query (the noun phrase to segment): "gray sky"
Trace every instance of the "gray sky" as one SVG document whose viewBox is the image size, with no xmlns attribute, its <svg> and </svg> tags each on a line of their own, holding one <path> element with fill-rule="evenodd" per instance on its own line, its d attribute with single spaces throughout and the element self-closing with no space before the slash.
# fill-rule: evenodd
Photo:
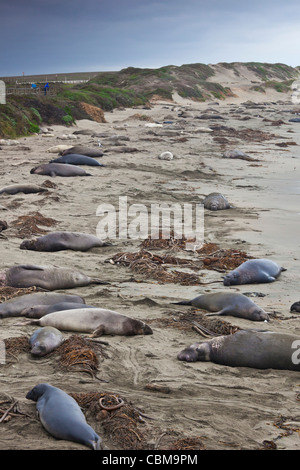
<svg viewBox="0 0 300 470">
<path fill-rule="evenodd" d="M 274 63 L 279 62 L 294 66 L 300 65 L 300 0 L 252 0 L 247 2 L 240 0 L 79 0 L 0 0 L 0 76 L 39 74 L 71 72 L 117 70 L 130 66 L 156 68 L 166 65 L 180 65 L 190 63 L 246 62 L 253 61 Z"/>
</svg>

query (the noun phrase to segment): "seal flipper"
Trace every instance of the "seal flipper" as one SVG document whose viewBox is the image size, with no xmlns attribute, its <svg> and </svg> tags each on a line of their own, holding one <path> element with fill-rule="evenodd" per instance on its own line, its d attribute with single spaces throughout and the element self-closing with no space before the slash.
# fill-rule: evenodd
<svg viewBox="0 0 300 470">
<path fill-rule="evenodd" d="M 176 302 L 171 304 L 180 305 L 192 305 L 192 304 L 191 302 L 193 301 L 182 301 L 180 302 Z"/>
<path fill-rule="evenodd" d="M 216 312 L 211 312 L 204 315 L 206 316 L 223 315 L 229 314 L 232 309 L 231 309 L 227 307 L 226 307 L 221 310 Z"/>
<path fill-rule="evenodd" d="M 108 285 L 111 283 L 107 281 L 103 281 L 97 278 L 92 278 L 91 281 L 91 283 L 97 284 Z"/>
<path fill-rule="evenodd" d="M 43 267 L 36 265 L 24 264 L 23 266 L 22 264 L 17 266 L 23 268 L 21 269 L 34 270 L 43 271 L 44 269 Z"/>
<path fill-rule="evenodd" d="M 103 325 L 99 325 L 92 333 L 92 334 L 88 336 L 92 338 L 95 337 L 102 336 L 104 333 L 104 327 Z"/>
</svg>

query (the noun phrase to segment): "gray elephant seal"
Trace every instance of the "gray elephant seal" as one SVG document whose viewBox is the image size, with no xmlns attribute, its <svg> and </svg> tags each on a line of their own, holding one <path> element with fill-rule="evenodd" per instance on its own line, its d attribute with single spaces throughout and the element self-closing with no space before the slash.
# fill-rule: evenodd
<svg viewBox="0 0 300 470">
<path fill-rule="evenodd" d="M 59 176 L 63 177 L 84 176 L 92 176 L 79 166 L 61 163 L 49 163 L 45 164 L 42 164 L 38 166 L 31 169 L 30 172 L 32 174 L 47 175 L 53 177 Z"/>
<path fill-rule="evenodd" d="M 35 401 L 40 420 L 44 428 L 53 436 L 58 439 L 68 440 L 84 444 L 90 448 L 98 451 L 102 446 L 101 439 L 86 421 L 85 417 L 78 404 L 72 397 L 62 390 L 45 383 L 40 383 L 27 393 L 26 398 Z"/>
<path fill-rule="evenodd" d="M 24 240 L 20 245 L 20 249 L 51 252 L 65 250 L 83 251 L 84 252 L 96 247 L 109 246 L 111 243 L 103 241 L 96 236 L 79 232 L 75 232 L 57 231 L 58 232 L 53 232 L 33 240 Z"/>
<path fill-rule="evenodd" d="M 37 324 L 41 326 L 52 326 L 60 330 L 73 331 L 78 331 L 87 333 L 91 333 L 93 337 L 104 335 L 122 335 L 126 336 L 137 335 L 145 335 L 153 333 L 151 328 L 143 322 L 126 316 L 114 311 L 100 308 L 84 308 L 80 309 L 53 312 L 44 316 L 39 319 L 29 321 L 30 324 Z"/>
<path fill-rule="evenodd" d="M 64 337 L 62 333 L 57 329 L 49 326 L 40 328 L 33 333 L 30 338 L 29 342 L 32 348 L 30 352 L 34 356 L 42 357 L 54 350 L 63 343 Z"/>
<path fill-rule="evenodd" d="M 71 302 L 60 302 L 60 303 L 48 305 L 36 305 L 28 307 L 21 311 L 21 316 L 29 318 L 34 318 L 36 319 L 48 314 L 51 313 L 64 310 L 68 310 L 80 308 L 96 308 L 96 307 L 84 304 Z"/>
<path fill-rule="evenodd" d="M 229 204 L 229 203 L 225 197 L 220 193 L 214 192 L 215 193 L 211 193 L 203 199 L 201 203 L 203 204 L 206 209 L 215 211 L 218 210 L 223 210 L 233 208 L 233 206 Z"/>
<path fill-rule="evenodd" d="M 23 316 L 24 309 L 31 308 L 37 305 L 49 305 L 68 302 L 80 305 L 85 307 L 85 300 L 81 297 L 77 295 L 68 294 L 52 292 L 38 292 L 15 297 L 9 300 L 0 304 L 0 318 Z"/>
<path fill-rule="evenodd" d="M 233 334 L 219 337 L 200 343 L 196 343 L 185 349 L 178 354 L 177 358 L 182 361 L 194 362 L 197 361 L 210 361 L 219 364 L 235 367 L 247 367 L 259 369 L 279 369 L 300 371 L 300 361 L 297 356 L 299 356 L 300 336 L 293 335 L 268 331 L 245 330 L 241 330 Z"/>
<path fill-rule="evenodd" d="M 254 321 L 269 321 L 269 316 L 263 309 L 258 306 L 249 298 L 243 294 L 227 292 L 221 292 L 219 293 L 203 294 L 189 301 L 178 302 L 179 305 L 189 305 L 207 310 L 213 313 L 207 315 L 230 315 L 230 316 L 243 318 Z"/>
<path fill-rule="evenodd" d="M 225 286 L 246 284 L 265 283 L 274 282 L 278 278 L 282 271 L 286 271 L 286 269 L 280 266 L 276 263 L 270 260 L 264 259 L 252 259 L 243 263 L 231 272 L 225 276 L 223 282 Z"/>
<path fill-rule="evenodd" d="M 96 166 L 100 166 L 104 167 L 105 165 L 102 164 L 92 157 L 86 156 L 87 155 L 75 154 L 67 154 L 60 157 L 50 161 L 50 163 L 62 163 L 66 164 L 83 165 Z"/>
<path fill-rule="evenodd" d="M 75 271 L 70 268 L 51 266 L 31 265 L 17 265 L 5 271 L 0 272 L 0 278 L 3 286 L 20 287 L 26 288 L 34 286 L 43 288 L 48 290 L 65 289 L 86 286 L 92 284 L 108 284 L 108 283 L 99 279 L 90 277 L 80 272 Z"/>
<path fill-rule="evenodd" d="M 255 159 L 252 157 L 237 149 L 232 149 L 234 150 L 229 150 L 224 153 L 223 156 L 224 158 L 239 159 L 250 161 L 257 161 L 259 160 Z"/>
<path fill-rule="evenodd" d="M 85 146 L 74 146 L 68 149 L 67 149 L 62 152 L 62 155 L 73 154 L 79 154 L 95 158 L 102 157 L 104 154 L 102 150 L 96 148 L 92 148 Z"/>
<path fill-rule="evenodd" d="M 34 193 L 38 193 L 48 191 L 47 189 L 33 184 L 14 184 L 16 185 L 11 185 L 4 187 L 0 189 L 0 194 L 6 193 L 5 194 L 13 195 L 21 192 L 22 193 L 27 194 Z"/>
<path fill-rule="evenodd" d="M 293 303 L 290 308 L 290 312 L 300 312 L 300 301 Z"/>
</svg>

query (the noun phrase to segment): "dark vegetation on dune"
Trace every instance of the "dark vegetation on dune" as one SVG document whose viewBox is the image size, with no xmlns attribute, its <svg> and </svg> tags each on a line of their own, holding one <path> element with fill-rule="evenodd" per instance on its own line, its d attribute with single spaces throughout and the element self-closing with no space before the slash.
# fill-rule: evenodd
<svg viewBox="0 0 300 470">
<path fill-rule="evenodd" d="M 95 107 L 107 112 L 119 107 L 133 107 L 147 105 L 154 96 L 170 101 L 175 91 L 182 97 L 198 101 L 204 101 L 214 99 L 223 100 L 233 95 L 231 89 L 211 80 L 215 73 L 215 66 L 197 63 L 178 66 L 171 65 L 155 69 L 146 69 L 130 67 L 117 72 L 109 72 L 93 73 L 91 79 L 85 83 L 76 84 L 50 83 L 51 87 L 55 90 L 55 94 L 47 96 L 41 95 L 21 95 L 11 94 L 7 95 L 7 105 L 0 105 L 0 138 L 13 138 L 23 135 L 30 135 L 38 131 L 42 125 L 61 124 L 70 125 L 80 119 L 95 119 L 96 114 L 90 111 Z M 291 83 L 299 76 L 299 68 L 294 68 L 284 64 L 271 64 L 255 62 L 246 63 L 221 63 L 216 66 L 231 70 L 238 78 L 240 74 L 238 66 L 242 65 L 257 76 L 255 84 L 249 83 L 249 89 L 265 93 L 267 87 L 271 87 L 280 92 L 287 92 L 290 88 Z M 33 76 L 26 79 L 42 83 L 45 77 L 41 76 Z M 76 79 L 75 74 L 64 74 L 69 79 Z M 7 83 L 7 88 L 11 87 L 12 83 Z"/>
</svg>

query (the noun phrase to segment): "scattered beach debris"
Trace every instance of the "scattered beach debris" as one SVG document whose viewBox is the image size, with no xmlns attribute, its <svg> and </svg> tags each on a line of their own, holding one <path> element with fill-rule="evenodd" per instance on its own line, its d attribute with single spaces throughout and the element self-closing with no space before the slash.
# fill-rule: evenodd
<svg viewBox="0 0 300 470">
<path fill-rule="evenodd" d="M 17 220 L 12 221 L 11 225 L 15 227 L 17 231 L 17 236 L 21 238 L 25 238 L 29 237 L 33 235 L 43 234 L 47 233 L 47 230 L 40 228 L 39 225 L 50 227 L 54 226 L 59 222 L 54 219 L 49 217 L 43 216 L 40 212 L 36 211 L 38 212 L 33 212 L 27 215 L 19 216 Z"/>
<path fill-rule="evenodd" d="M 148 448 L 146 436 L 140 429 L 140 424 L 145 422 L 144 419 L 145 415 L 132 406 L 125 398 L 116 393 L 108 392 L 90 392 L 88 393 L 74 393 L 70 394 L 77 402 L 80 406 L 93 416 L 97 421 L 101 421 L 101 425 L 107 435 L 108 439 L 112 440 L 113 444 L 118 446 L 124 450 L 139 450 Z"/>
<path fill-rule="evenodd" d="M 66 339 L 62 345 L 57 348 L 57 351 L 60 356 L 59 363 L 60 367 L 69 370 L 75 366 L 80 366 L 80 371 L 89 373 L 94 378 L 98 378 L 96 375 L 98 371 L 99 361 L 98 355 L 106 357 L 100 342 L 94 342 L 82 336 L 77 335 L 73 335 Z"/>
</svg>

